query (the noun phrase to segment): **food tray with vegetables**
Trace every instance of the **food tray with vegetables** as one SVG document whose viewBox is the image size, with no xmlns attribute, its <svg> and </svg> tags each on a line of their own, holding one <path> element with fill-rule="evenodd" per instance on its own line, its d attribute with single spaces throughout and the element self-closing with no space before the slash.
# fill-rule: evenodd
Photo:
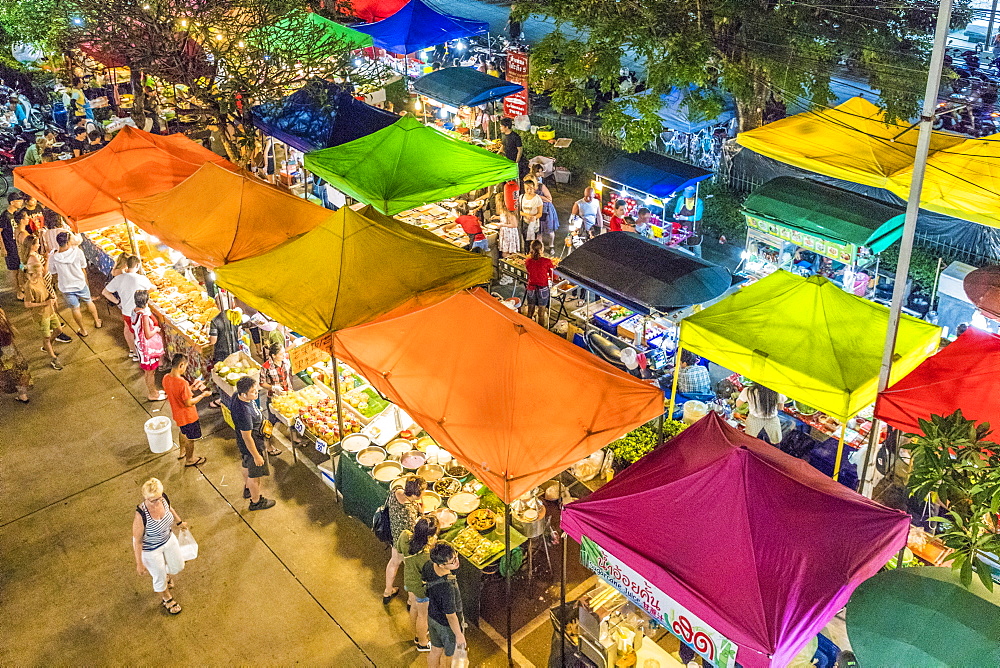
<svg viewBox="0 0 1000 668">
<path fill-rule="evenodd" d="M 351 409 L 361 417 L 366 424 L 388 407 L 389 402 L 381 397 L 371 386 L 361 386 L 346 392 L 342 398 L 344 403 Z"/>
</svg>

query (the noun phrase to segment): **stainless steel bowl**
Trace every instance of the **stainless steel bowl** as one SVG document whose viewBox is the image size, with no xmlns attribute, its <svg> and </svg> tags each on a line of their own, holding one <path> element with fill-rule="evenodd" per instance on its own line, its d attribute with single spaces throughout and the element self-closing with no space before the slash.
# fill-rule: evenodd
<svg viewBox="0 0 1000 668">
<path fill-rule="evenodd" d="M 404 469 L 415 471 L 424 465 L 427 459 L 426 454 L 418 450 L 412 450 L 401 455 L 399 460 Z"/>
<path fill-rule="evenodd" d="M 385 461 L 389 457 L 384 449 L 378 446 L 369 446 L 359 451 L 356 456 L 359 465 L 365 468 L 371 468 Z"/>
<path fill-rule="evenodd" d="M 444 477 L 444 468 L 437 464 L 425 464 L 416 469 L 416 474 L 422 478 L 428 483 L 432 483 Z"/>
</svg>

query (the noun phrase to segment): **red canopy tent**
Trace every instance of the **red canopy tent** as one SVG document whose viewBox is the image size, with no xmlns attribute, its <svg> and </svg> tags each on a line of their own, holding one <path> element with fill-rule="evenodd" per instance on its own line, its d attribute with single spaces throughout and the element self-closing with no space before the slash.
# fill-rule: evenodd
<svg viewBox="0 0 1000 668">
<path fill-rule="evenodd" d="M 230 171 L 239 172 L 238 167 L 181 134 L 165 136 L 148 133 L 125 125 L 103 149 L 70 160 L 17 167 L 14 171 L 14 185 L 68 219 L 77 231 L 87 231 L 123 222 L 122 202 L 154 195 L 173 188 L 192 175 L 204 164 L 212 162 Z"/>
<path fill-rule="evenodd" d="M 929 419 L 932 414 L 947 416 L 960 409 L 966 417 L 977 422 L 988 422 L 995 427 L 989 439 L 1000 444 L 1000 397 L 994 389 L 1000 372 L 1000 336 L 970 327 L 952 343 L 924 361 L 911 372 L 879 395 L 875 410 L 875 417 L 907 433 L 922 433 L 917 419 Z"/>
<path fill-rule="evenodd" d="M 338 356 L 364 375 L 372 385 L 401 407 L 458 460 L 507 503 L 634 428 L 663 413 L 663 394 L 658 388 L 618 370 L 507 307 L 481 289 L 462 292 L 427 308 L 337 332 L 335 338 Z"/>
<path fill-rule="evenodd" d="M 353 0 L 350 4 L 350 13 L 368 23 L 380 21 L 392 15 L 408 2 L 408 0 Z"/>
<path fill-rule="evenodd" d="M 731 666 L 734 659 L 745 667 L 783 666 L 843 608 L 856 586 L 879 570 L 906 542 L 910 522 L 907 514 L 881 506 L 821 474 L 811 466 L 733 428 L 712 413 L 630 467 L 591 496 L 565 507 L 561 527 L 584 545 L 581 552 L 590 566 L 639 605 L 717 666 Z"/>
</svg>

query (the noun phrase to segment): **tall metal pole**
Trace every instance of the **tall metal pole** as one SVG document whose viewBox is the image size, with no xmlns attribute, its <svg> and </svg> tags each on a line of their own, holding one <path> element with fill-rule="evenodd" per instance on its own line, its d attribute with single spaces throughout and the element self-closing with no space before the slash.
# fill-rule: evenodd
<svg viewBox="0 0 1000 668">
<path fill-rule="evenodd" d="M 512 613 L 511 582 L 512 573 L 511 560 L 510 533 L 512 529 L 511 522 L 512 518 L 509 497 L 509 483 L 506 470 L 504 474 L 505 478 L 505 495 L 504 541 L 506 562 L 505 585 L 506 613 L 506 638 L 507 664 L 510 668 L 514 666 L 512 654 Z"/>
<path fill-rule="evenodd" d="M 883 357 L 879 376 L 878 391 L 882 392 L 888 387 L 902 307 L 902 303 L 910 266 L 916 225 L 939 91 L 952 8 L 952 0 L 941 0 L 938 12 L 935 34 L 919 127 L 913 171 L 908 198 L 890 309 Z M 862 468 L 865 478 L 860 483 L 860 492 L 868 493 L 870 470 L 869 462 L 873 452 L 878 446 L 878 437 L 865 454 L 865 462 Z M 873 431 L 880 430 L 877 419 L 872 426 Z"/>
<path fill-rule="evenodd" d="M 999 0 L 993 0 L 992 6 L 989 18 L 984 44 L 984 51 L 987 50 L 994 51 L 991 47 L 991 40 L 993 33 L 993 28 Z"/>
</svg>

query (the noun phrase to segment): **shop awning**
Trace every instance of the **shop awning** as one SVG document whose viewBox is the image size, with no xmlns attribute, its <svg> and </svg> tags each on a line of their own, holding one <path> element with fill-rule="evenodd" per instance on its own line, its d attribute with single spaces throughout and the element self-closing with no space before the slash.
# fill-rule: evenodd
<svg viewBox="0 0 1000 668">
<path fill-rule="evenodd" d="M 435 11 L 419 0 L 410 0 L 388 18 L 372 23 L 355 25 L 354 29 L 371 36 L 375 46 L 382 48 L 391 53 L 405 55 L 454 40 L 487 33 L 490 27 L 487 22 L 476 21 L 445 14 Z"/>
<path fill-rule="evenodd" d="M 337 354 L 369 380 L 373 386 L 402 408 L 441 445 L 505 501 L 512 500 L 662 412 L 663 393 L 654 386 L 611 367 L 594 356 L 503 305 L 482 289 L 460 293 L 431 307 L 336 333 Z"/>
<path fill-rule="evenodd" d="M 875 401 L 888 317 L 888 308 L 850 294 L 824 277 L 814 276 L 807 279 L 779 270 L 681 322 L 681 345 L 695 353 L 778 392 L 844 421 Z M 900 322 L 890 383 L 904 376 L 938 348 L 941 328 L 904 314 Z"/>
<path fill-rule="evenodd" d="M 648 151 L 643 151 L 638 153 L 625 155 L 616 158 L 597 171 L 598 178 L 602 176 L 658 198 L 666 199 L 688 187 L 710 177 L 713 173 L 708 170 Z"/>
<path fill-rule="evenodd" d="M 384 217 L 367 217 L 366 212 L 344 207 L 335 212 L 329 212 L 325 222 L 311 231 L 287 242 L 262 255 L 225 265 L 216 270 L 219 283 L 253 308 L 264 312 L 303 335 L 316 338 L 327 333 L 368 322 L 400 307 L 419 308 L 443 299 L 465 288 L 490 281 L 493 271 L 490 258 L 463 250 L 420 228 Z M 272 214 L 279 217 L 283 212 L 279 209 Z"/>
<path fill-rule="evenodd" d="M 866 197 L 859 194 L 814 181 L 790 177 L 778 177 L 757 188 L 744 202 L 743 211 L 746 215 L 799 229 L 829 241 L 853 244 L 860 247 L 867 247 L 877 254 L 901 238 L 905 214 L 904 210 Z"/>
<path fill-rule="evenodd" d="M 905 666 L 913 668 L 945 668 L 955 666 L 1000 666 L 1000 590 L 989 591 L 975 577 L 969 588 L 963 587 L 951 567 L 931 567 L 925 566 L 890 570 L 878 574 L 858 587 L 847 606 L 846 616 L 848 637 L 861 666 Z"/>
<path fill-rule="evenodd" d="M 964 416 L 979 423 L 988 422 L 994 429 L 988 439 L 1000 444 L 1000 394 L 983 389 L 994 387 L 1000 375 L 1000 336 L 970 327 L 952 343 L 925 360 L 910 373 L 881 393 L 876 404 L 875 416 L 906 433 L 923 433 L 917 421 L 935 415 L 948 416 L 961 409 Z"/>
<path fill-rule="evenodd" d="M 123 203 L 126 217 L 145 231 L 198 264 L 212 268 L 265 253 L 286 241 L 315 228 L 330 217 L 330 211 L 272 186 L 247 173 L 233 173 L 209 162 L 179 185 L 163 193 Z"/>
<path fill-rule="evenodd" d="M 523 86 L 478 71 L 470 67 L 450 67 L 432 72 L 415 80 L 413 86 L 415 91 L 434 100 L 456 107 L 465 106 L 471 107 L 485 104 L 523 90 Z"/>
<path fill-rule="evenodd" d="M 557 273 L 564 277 L 635 311 L 648 314 L 654 311 L 663 313 L 712 300 L 720 296 L 732 286 L 732 276 L 728 269 L 693 256 L 664 246 L 652 240 L 627 232 L 611 232 L 589 240 L 566 257 L 558 266 Z"/>
<path fill-rule="evenodd" d="M 589 563 L 610 582 L 625 577 L 640 588 L 631 594 L 646 611 L 659 609 L 661 625 L 685 636 L 694 648 L 710 655 L 713 666 L 731 665 L 725 639 L 739 647 L 734 660 L 745 668 L 782 667 L 843 608 L 855 587 L 876 573 L 906 542 L 910 518 L 901 511 L 886 508 L 827 478 L 806 463 L 733 428 L 711 411 L 707 416 L 631 466 L 589 497 L 569 504 L 562 514 L 561 527 L 579 542 L 585 537 L 637 574 L 640 580 L 605 561 L 607 573 L 602 573 L 600 554 Z M 593 551 L 585 542 L 581 550 L 586 560 Z"/>
<path fill-rule="evenodd" d="M 274 47 L 278 49 L 286 49 L 295 50 L 297 42 L 301 40 L 301 18 L 304 18 L 307 23 L 317 29 L 315 33 L 322 36 L 319 41 L 321 46 L 327 46 L 332 50 L 340 50 L 346 47 L 353 49 L 362 49 L 373 45 L 371 36 L 344 25 L 328 19 L 314 12 L 304 12 L 304 17 L 296 12 L 291 19 L 287 17 L 280 20 L 272 26 L 263 30 L 263 34 L 271 40 Z"/>
<path fill-rule="evenodd" d="M 251 111 L 254 125 L 267 134 L 303 152 L 313 151 L 346 143 L 380 130 L 394 123 L 399 117 L 392 113 L 366 104 L 344 90 L 338 84 L 314 79 L 294 93 L 279 101 L 254 106 Z"/>
<path fill-rule="evenodd" d="M 517 165 L 504 157 L 445 134 L 422 123 L 412 116 L 405 116 L 388 127 L 346 144 L 309 153 L 305 157 L 306 168 L 328 181 L 330 185 L 353 198 L 372 205 L 381 212 L 391 215 L 428 203 L 436 202 L 480 188 L 518 178 Z"/>
<path fill-rule="evenodd" d="M 121 202 L 157 194 L 175 187 L 207 163 L 214 163 L 231 171 L 238 171 L 238 167 L 179 133 L 167 136 L 148 133 L 125 125 L 103 149 L 70 160 L 18 167 L 14 170 L 14 186 L 37 198 L 41 203 L 67 218 L 77 231 L 86 231 L 124 222 Z"/>
</svg>

